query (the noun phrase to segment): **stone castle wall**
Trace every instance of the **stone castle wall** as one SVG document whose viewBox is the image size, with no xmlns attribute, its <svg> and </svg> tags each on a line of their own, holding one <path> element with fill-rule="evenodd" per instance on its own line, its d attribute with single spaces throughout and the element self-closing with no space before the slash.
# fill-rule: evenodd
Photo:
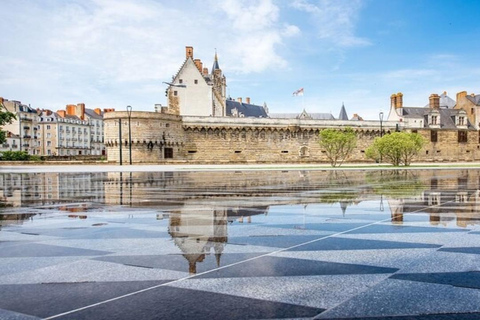
<svg viewBox="0 0 480 320">
<path fill-rule="evenodd" d="M 319 146 L 319 134 L 322 129 L 352 127 L 357 133 L 357 147 L 348 160 L 352 162 L 372 162 L 365 157 L 365 151 L 380 134 L 379 121 L 304 120 L 292 119 L 209 117 L 190 117 L 150 112 L 132 112 L 130 120 L 132 147 L 132 163 L 160 163 L 180 161 L 194 163 L 304 163 L 328 162 L 325 151 Z M 437 130 L 437 142 L 431 142 L 431 129 L 419 129 L 416 131 L 425 138 L 426 144 L 415 161 L 475 161 L 480 160 L 479 132 L 470 129 L 467 133 L 467 142 L 458 142 L 458 130 Z M 108 152 L 108 161 L 119 162 L 119 118 L 122 124 L 122 163 L 128 163 L 129 157 L 128 116 L 127 112 L 113 112 L 105 114 L 105 140 Z M 383 122 L 383 134 L 395 131 L 398 123 L 392 122 Z"/>
</svg>

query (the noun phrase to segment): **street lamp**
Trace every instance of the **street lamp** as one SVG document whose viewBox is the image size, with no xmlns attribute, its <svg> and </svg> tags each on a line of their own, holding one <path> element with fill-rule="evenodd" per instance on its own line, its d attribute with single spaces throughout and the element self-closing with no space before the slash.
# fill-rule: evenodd
<svg viewBox="0 0 480 320">
<path fill-rule="evenodd" d="M 131 166 L 132 164 L 132 148 L 131 131 L 131 116 L 132 108 L 131 106 L 127 106 L 126 108 L 127 110 L 128 120 L 128 124 L 129 136 L 128 134 L 129 142 L 129 162 Z"/>
<path fill-rule="evenodd" d="M 122 164 L 122 129 L 121 131 L 122 123 L 120 116 L 119 119 L 119 151 L 119 157 L 120 167 Z"/>
<path fill-rule="evenodd" d="M 384 116 L 383 112 L 381 112 L 379 113 L 380 125 L 380 137 L 384 136 L 383 135 L 383 126 L 382 128 L 383 116 Z"/>
</svg>

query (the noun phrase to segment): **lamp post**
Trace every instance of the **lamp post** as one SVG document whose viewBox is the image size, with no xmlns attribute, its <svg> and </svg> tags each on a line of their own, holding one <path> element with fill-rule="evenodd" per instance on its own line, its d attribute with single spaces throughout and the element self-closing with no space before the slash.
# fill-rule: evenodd
<svg viewBox="0 0 480 320">
<path fill-rule="evenodd" d="M 383 116 L 384 116 L 383 112 L 381 112 L 379 113 L 380 127 L 380 137 L 384 136 L 383 135 L 383 126 L 382 128 Z"/>
<path fill-rule="evenodd" d="M 131 116 L 132 108 L 131 106 L 127 106 L 126 108 L 127 110 L 128 120 L 128 124 L 129 136 L 128 134 L 129 142 L 129 162 L 131 166 L 132 164 L 132 148 L 131 131 Z"/>
<path fill-rule="evenodd" d="M 120 167 L 122 164 L 122 129 L 121 131 L 122 123 L 120 116 L 119 118 L 119 157 Z"/>
</svg>

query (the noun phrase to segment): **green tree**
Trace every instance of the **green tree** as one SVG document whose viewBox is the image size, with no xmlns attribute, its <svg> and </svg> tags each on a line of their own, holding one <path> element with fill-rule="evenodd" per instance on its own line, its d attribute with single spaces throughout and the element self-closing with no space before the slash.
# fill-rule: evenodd
<svg viewBox="0 0 480 320">
<path fill-rule="evenodd" d="M 401 164 L 408 166 L 424 145 L 424 140 L 422 136 L 417 133 L 399 132 L 393 132 L 395 133 L 388 134 L 380 138 L 376 138 L 373 143 L 366 151 L 366 155 L 367 157 L 375 160 L 382 159 L 396 166 L 400 166 Z"/>
<path fill-rule="evenodd" d="M 327 158 L 328 158 L 332 167 L 340 166 L 348 157 L 356 146 L 357 139 L 355 131 L 351 127 L 347 127 L 343 130 L 331 129 L 326 129 L 321 131 L 319 135 L 320 139 L 319 143 L 322 148 L 325 149 Z"/>
<path fill-rule="evenodd" d="M 6 132 L 2 130 L 1 130 L 4 125 L 12 123 L 12 121 L 16 119 L 16 115 L 12 113 L 7 110 L 3 104 L 4 103 L 0 103 L 0 143 L 2 143 L 2 144 L 6 142 Z"/>
</svg>

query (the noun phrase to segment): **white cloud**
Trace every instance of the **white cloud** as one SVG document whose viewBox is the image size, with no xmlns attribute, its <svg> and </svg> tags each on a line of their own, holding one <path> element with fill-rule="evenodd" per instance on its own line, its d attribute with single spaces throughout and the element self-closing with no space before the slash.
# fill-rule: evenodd
<svg viewBox="0 0 480 320">
<path fill-rule="evenodd" d="M 310 14 L 312 23 L 316 29 L 317 35 L 321 40 L 326 40 L 339 47 L 352 47 L 370 45 L 370 40 L 355 36 L 355 31 L 356 23 L 359 18 L 359 14 L 362 4 L 362 0 L 319 0 L 315 2 L 304 0 L 295 0 L 291 5 L 293 8 Z"/>
</svg>

